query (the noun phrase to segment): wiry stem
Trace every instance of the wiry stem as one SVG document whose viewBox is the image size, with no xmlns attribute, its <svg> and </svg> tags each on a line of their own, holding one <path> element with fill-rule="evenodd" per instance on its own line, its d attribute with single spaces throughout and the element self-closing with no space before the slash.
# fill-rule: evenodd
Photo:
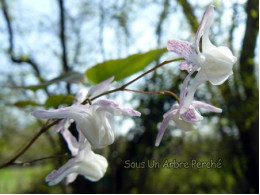
<svg viewBox="0 0 260 195">
<path fill-rule="evenodd" d="M 170 91 L 166 90 L 158 91 L 153 92 L 155 91 L 151 92 L 153 91 L 144 91 L 129 89 L 123 89 L 123 91 L 135 92 L 136 93 L 150 94 L 153 95 L 151 94 L 155 94 L 159 95 L 157 94 L 165 95 L 163 94 L 168 94 L 172 96 L 179 102 L 180 100 L 178 96 L 174 93 Z"/>
<path fill-rule="evenodd" d="M 125 88 L 136 81 L 148 74 L 152 72 L 158 68 L 163 66 L 164 65 L 172 62 L 184 60 L 184 58 L 178 58 L 176 59 L 165 61 L 157 65 L 151 69 L 145 72 L 132 80 L 120 87 L 103 93 L 99 95 L 92 98 L 91 101 L 93 101 L 95 99 L 104 95 L 110 94 L 118 91 L 124 91 Z"/>
<path fill-rule="evenodd" d="M 66 157 L 70 157 L 72 156 L 67 153 L 64 154 L 58 154 L 51 156 L 44 157 L 36 159 L 30 161 L 22 162 L 13 162 L 12 165 L 18 165 L 27 166 L 33 163 L 38 162 L 44 160 L 52 159 L 57 158 Z"/>
</svg>

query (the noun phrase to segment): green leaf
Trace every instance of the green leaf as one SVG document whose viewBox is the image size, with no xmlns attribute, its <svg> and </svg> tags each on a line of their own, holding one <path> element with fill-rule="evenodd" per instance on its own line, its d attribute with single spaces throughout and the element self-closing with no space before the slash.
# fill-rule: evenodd
<svg viewBox="0 0 260 195">
<path fill-rule="evenodd" d="M 126 58 L 120 59 L 109 60 L 98 64 L 92 67 L 86 71 L 86 75 L 89 80 L 95 83 L 98 83 L 112 76 L 115 76 L 115 80 L 118 81 L 136 73 L 142 70 L 152 62 L 159 59 L 161 55 L 167 51 L 165 48 L 161 48 L 163 49 L 157 49 L 144 53 L 140 53 L 131 55 Z"/>
<path fill-rule="evenodd" d="M 14 105 L 21 108 L 28 106 L 40 106 L 42 105 L 38 103 L 33 101 L 27 100 L 25 101 L 18 101 L 13 104 Z"/>
<path fill-rule="evenodd" d="M 63 81 L 68 82 L 66 83 L 71 83 L 84 82 L 84 74 L 78 72 L 72 71 L 70 71 L 55 78 L 48 81 L 46 81 L 38 85 L 24 86 L 15 86 L 10 88 L 17 89 L 29 89 L 35 91 L 39 89 L 42 89 L 48 86 L 49 85 Z"/>
<path fill-rule="evenodd" d="M 63 105 L 70 105 L 72 104 L 74 99 L 75 99 L 74 96 L 70 95 L 67 95 L 61 94 L 59 95 L 53 95 L 48 98 L 45 103 L 45 107 L 48 108 L 54 107 L 55 108 L 62 104 Z"/>
</svg>

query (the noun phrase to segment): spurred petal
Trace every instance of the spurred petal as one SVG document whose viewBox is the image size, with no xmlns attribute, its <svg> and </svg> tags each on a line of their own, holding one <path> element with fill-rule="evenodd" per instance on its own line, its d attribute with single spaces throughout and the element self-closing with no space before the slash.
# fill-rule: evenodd
<svg viewBox="0 0 260 195">
<path fill-rule="evenodd" d="M 92 105 L 96 105 L 100 106 L 100 109 L 102 109 L 111 113 L 114 115 L 137 116 L 141 117 L 141 113 L 132 109 L 128 108 L 125 108 L 121 107 L 119 103 L 113 100 L 105 99 L 99 99 Z"/>
<path fill-rule="evenodd" d="M 187 93 L 187 89 L 188 83 L 192 74 L 194 73 L 196 69 L 193 70 L 188 74 L 184 80 L 184 82 L 183 82 L 180 94 L 180 106 L 178 107 L 182 108 L 184 102 L 184 98 L 185 98 Z"/>
<path fill-rule="evenodd" d="M 160 126 L 159 131 L 156 138 L 155 146 L 159 146 L 163 136 L 168 125 L 168 124 L 175 114 L 176 114 L 177 110 L 171 110 L 171 111 L 166 113 L 164 116 L 164 118 Z"/>
<path fill-rule="evenodd" d="M 61 131 L 61 133 L 63 137 L 68 145 L 69 150 L 70 150 L 72 155 L 75 156 L 78 152 L 79 148 L 79 144 L 75 137 L 74 137 L 68 129 L 63 130 L 65 131 Z"/>
<path fill-rule="evenodd" d="M 212 5 L 210 5 L 205 12 L 199 26 L 197 33 L 196 32 L 195 44 L 197 52 L 200 53 L 199 46 L 200 40 L 203 35 L 205 43 L 208 44 L 208 41 L 211 44 L 208 38 L 208 35 L 210 27 L 213 21 L 214 15 L 214 6 Z M 206 48 L 203 48 L 203 52 L 204 51 Z"/>
<path fill-rule="evenodd" d="M 89 97 L 91 98 L 95 96 L 97 96 L 105 92 L 109 89 L 110 86 L 112 81 L 114 80 L 114 76 L 111 77 L 104 81 L 100 83 L 95 86 L 92 87 L 89 91 Z"/>
<path fill-rule="evenodd" d="M 56 185 L 58 183 L 64 178 L 68 175 L 74 172 L 75 169 L 76 171 L 76 166 L 75 168 L 76 163 L 76 159 L 74 158 L 72 159 L 71 159 L 64 165 L 57 170 L 53 170 L 45 179 L 46 182 L 48 182 L 48 185 L 51 186 Z"/>
<path fill-rule="evenodd" d="M 190 106 L 194 96 L 196 90 L 199 86 L 201 84 L 207 80 L 207 78 L 202 71 L 199 71 L 193 80 L 191 86 L 189 87 L 187 95 L 184 99 L 182 107 L 180 109 L 180 113 L 181 115 L 185 113 L 188 109 Z"/>
<path fill-rule="evenodd" d="M 206 103 L 199 101 L 192 101 L 192 105 L 196 108 L 203 108 L 207 110 L 212 112 L 221 113 L 222 111 L 222 109 L 216 107 Z"/>
</svg>

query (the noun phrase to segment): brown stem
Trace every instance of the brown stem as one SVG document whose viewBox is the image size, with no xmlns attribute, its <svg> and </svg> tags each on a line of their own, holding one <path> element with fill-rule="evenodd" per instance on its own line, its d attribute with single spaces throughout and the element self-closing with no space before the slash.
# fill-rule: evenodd
<svg viewBox="0 0 260 195">
<path fill-rule="evenodd" d="M 180 100 L 178 96 L 174 93 L 170 91 L 166 90 L 158 91 L 154 92 L 148 91 L 144 91 L 129 89 L 123 89 L 123 91 L 135 92 L 136 93 L 151 94 L 151 95 L 154 94 L 162 94 L 162 95 L 166 93 L 172 96 L 179 102 Z"/>
<path fill-rule="evenodd" d="M 56 158 L 65 157 L 70 157 L 72 156 L 67 153 L 63 154 L 59 154 L 51 156 L 43 157 L 38 159 L 30 160 L 32 161 L 20 162 L 13 162 L 12 165 L 18 165 L 27 166 L 33 163 L 38 162 L 44 160 L 52 159 Z"/>
<path fill-rule="evenodd" d="M 157 65 L 151 69 L 147 71 L 135 78 L 129 82 L 120 87 L 103 93 L 90 99 L 92 101 L 97 98 L 102 96 L 105 95 L 119 91 L 122 91 L 128 86 L 141 78 L 146 75 L 160 67 L 164 65 L 172 62 L 184 60 L 184 58 L 178 58 L 176 59 L 165 61 Z"/>
<path fill-rule="evenodd" d="M 13 164 L 16 159 L 20 157 L 23 153 L 29 149 L 29 148 L 40 136 L 41 135 L 45 132 L 51 127 L 59 122 L 62 119 L 59 119 L 52 122 L 53 123 L 48 124 L 48 120 L 45 124 L 37 134 L 16 154 L 12 157 L 6 162 L 0 165 L 0 169 L 8 166 Z"/>
</svg>

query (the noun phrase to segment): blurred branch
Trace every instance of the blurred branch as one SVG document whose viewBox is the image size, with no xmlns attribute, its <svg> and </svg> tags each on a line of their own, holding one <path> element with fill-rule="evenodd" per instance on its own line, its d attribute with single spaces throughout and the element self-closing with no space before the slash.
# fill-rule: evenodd
<svg viewBox="0 0 260 195">
<path fill-rule="evenodd" d="M 104 24 L 104 9 L 102 0 L 100 0 L 99 5 L 100 16 L 99 27 L 99 43 L 101 51 L 103 58 L 104 62 L 106 58 L 105 57 L 104 42 L 103 38 Z"/>
<path fill-rule="evenodd" d="M 161 43 L 161 39 L 162 27 L 163 23 L 167 17 L 169 6 L 169 0 L 165 0 L 163 5 L 163 9 L 160 15 L 160 18 L 158 24 L 156 28 L 157 40 L 157 44 L 159 47 Z"/>
<path fill-rule="evenodd" d="M 190 24 L 191 30 L 195 33 L 196 33 L 199 26 L 199 24 L 193 11 L 193 9 L 190 3 L 186 0 L 177 0 L 180 5 L 181 5 L 185 16 Z"/>
<path fill-rule="evenodd" d="M 62 0 L 58 0 L 60 13 L 60 39 L 62 50 L 62 60 L 63 68 L 65 72 L 68 72 L 70 69 L 68 65 L 67 52 L 66 42 L 65 31 L 65 22 L 64 5 L 64 1 Z M 69 94 L 70 92 L 70 84 L 67 83 L 67 90 Z"/>
<path fill-rule="evenodd" d="M 3 13 L 5 21 L 6 21 L 9 38 L 9 47 L 8 52 L 12 61 L 13 62 L 19 64 L 26 63 L 30 65 L 33 69 L 36 75 L 40 82 L 42 82 L 44 81 L 43 77 L 42 77 L 37 63 L 31 58 L 26 56 L 27 57 L 21 56 L 19 57 L 15 56 L 14 51 L 14 37 L 13 30 L 11 22 L 9 13 L 8 12 L 8 8 L 5 0 L 1 0 L 2 8 Z M 49 94 L 49 93 L 47 89 L 44 89 L 48 96 Z"/>
<path fill-rule="evenodd" d="M 59 158 L 66 157 L 70 157 L 72 156 L 66 153 L 64 154 L 57 154 L 52 156 L 44 157 L 37 159 L 32 160 L 23 162 L 15 162 L 11 164 L 13 165 L 18 165 L 27 166 L 33 163 L 45 160 Z"/>
</svg>

